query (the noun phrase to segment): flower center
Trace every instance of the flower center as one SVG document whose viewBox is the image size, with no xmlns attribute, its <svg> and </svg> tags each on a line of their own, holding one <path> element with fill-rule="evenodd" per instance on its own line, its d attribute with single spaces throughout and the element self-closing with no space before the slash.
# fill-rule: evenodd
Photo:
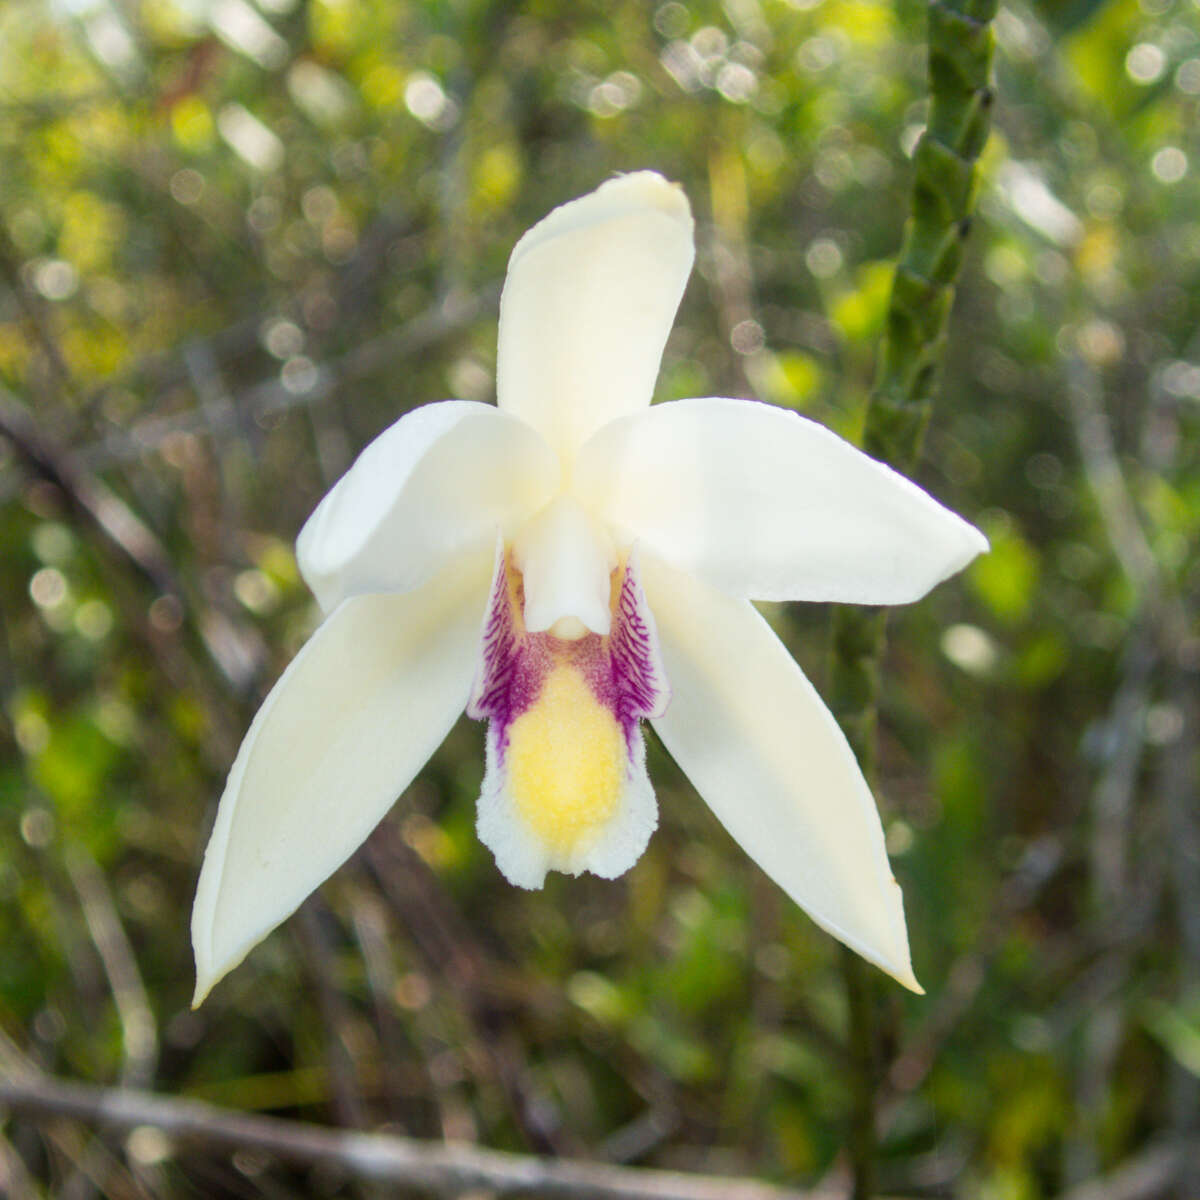
<svg viewBox="0 0 1200 1200">
<path fill-rule="evenodd" d="M 610 538 L 572 497 L 560 494 L 520 530 L 512 547 L 512 562 L 521 575 L 524 600 L 522 618 L 525 629 L 531 634 L 550 632 L 562 640 L 577 640 L 589 632 L 607 636 L 611 625 L 611 575 L 618 562 Z"/>
<path fill-rule="evenodd" d="M 570 615 L 558 618 L 550 628 L 551 635 L 558 640 L 569 641 L 577 641 L 585 637 L 590 632 L 581 619 L 576 616 Z"/>
</svg>

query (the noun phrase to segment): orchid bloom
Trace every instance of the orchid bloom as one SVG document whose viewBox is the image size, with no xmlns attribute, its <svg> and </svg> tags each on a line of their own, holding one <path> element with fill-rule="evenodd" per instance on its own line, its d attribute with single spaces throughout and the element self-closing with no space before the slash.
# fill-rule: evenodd
<svg viewBox="0 0 1200 1200">
<path fill-rule="evenodd" d="M 694 260 L 693 221 L 683 191 L 653 172 L 621 176 L 552 212 L 519 240 L 511 256 L 500 308 L 496 406 L 452 400 L 411 411 L 373 441 L 316 509 L 298 537 L 298 565 L 326 616 L 259 709 L 230 771 L 201 873 L 191 926 L 198 974 L 195 1003 L 355 851 L 464 712 L 489 722 L 478 831 L 505 876 L 520 887 L 539 888 L 548 870 L 616 877 L 636 863 L 658 821 L 639 724 L 645 719 L 737 843 L 823 928 L 911 989 L 920 990 L 912 971 L 900 889 L 891 874 L 880 820 L 866 782 L 836 721 L 751 601 L 800 600 L 890 605 L 914 601 L 987 547 L 981 534 L 914 484 L 808 419 L 762 403 L 712 397 L 649 405 L 664 346 Z"/>
</svg>

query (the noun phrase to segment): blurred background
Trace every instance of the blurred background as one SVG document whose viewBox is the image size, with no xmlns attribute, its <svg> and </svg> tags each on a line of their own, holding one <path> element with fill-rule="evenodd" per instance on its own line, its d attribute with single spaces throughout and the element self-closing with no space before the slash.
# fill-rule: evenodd
<svg viewBox="0 0 1200 1200">
<path fill-rule="evenodd" d="M 662 824 L 643 860 L 617 883 L 552 876 L 543 894 L 509 888 L 473 832 L 483 728 L 465 720 L 354 860 L 192 1014 L 188 919 L 195 879 L 225 773 L 258 701 L 315 625 L 317 610 L 297 576 L 291 541 L 314 504 L 369 440 L 408 408 L 440 397 L 492 398 L 497 290 L 514 240 L 543 213 L 619 171 L 650 166 L 683 183 L 698 217 L 699 260 L 667 351 L 657 396 L 746 395 L 797 409 L 852 437 L 862 425 L 924 110 L 924 5 L 831 0 L 408 2 L 401 0 L 5 0 L 0 28 L 0 1068 L 141 1088 L 329 1124 L 477 1141 L 495 1148 L 751 1175 L 812 1187 L 842 1172 L 850 1108 L 847 1015 L 837 949 L 734 846 L 651 736 Z M 992 554 L 892 621 L 882 700 L 878 792 L 925 998 L 880 980 L 875 994 L 885 1056 L 877 1094 L 880 1188 L 895 1196 L 1195 1198 L 1185 1152 L 1200 1136 L 1200 818 L 1196 803 L 1200 470 L 1200 5 L 1193 0 L 1006 3 L 995 23 L 997 104 L 921 482 L 990 534 Z M 0 1117 L 0 1172 L 13 1196 L 358 1196 L 368 1191 L 334 1170 L 290 1168 L 261 1153 L 177 1149 L 151 1129 L 96 1139 L 82 1125 Z M 792 605 L 769 614 L 819 687 L 827 677 L 827 609 Z"/>
</svg>

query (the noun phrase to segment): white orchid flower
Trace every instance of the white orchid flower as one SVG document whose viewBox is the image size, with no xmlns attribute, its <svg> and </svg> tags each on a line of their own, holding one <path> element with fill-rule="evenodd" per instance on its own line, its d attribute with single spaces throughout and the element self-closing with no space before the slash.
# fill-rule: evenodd
<svg viewBox="0 0 1200 1200">
<path fill-rule="evenodd" d="M 549 870 L 617 877 L 636 863 L 656 825 L 656 800 L 645 770 L 640 722 L 646 719 L 735 841 L 824 929 L 915 991 L 900 890 L 889 867 L 880 820 L 866 782 L 834 718 L 751 601 L 801 600 L 890 605 L 914 601 L 987 547 L 980 533 L 912 483 L 813 422 L 766 404 L 710 397 L 649 406 L 665 342 L 694 260 L 693 222 L 683 190 L 648 171 L 619 177 L 549 214 L 515 245 L 500 306 L 496 406 L 452 400 L 415 409 L 377 437 L 319 505 L 298 537 L 299 568 L 327 615 L 258 711 L 232 767 L 201 871 L 192 924 L 197 970 L 196 1002 L 353 853 L 415 776 L 463 712 L 490 722 L 477 829 L 509 881 L 538 888 Z"/>
</svg>

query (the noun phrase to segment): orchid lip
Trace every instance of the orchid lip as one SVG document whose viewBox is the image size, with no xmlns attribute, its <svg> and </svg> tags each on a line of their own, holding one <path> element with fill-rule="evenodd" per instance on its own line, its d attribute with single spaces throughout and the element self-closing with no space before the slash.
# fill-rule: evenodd
<svg viewBox="0 0 1200 1200">
<path fill-rule="evenodd" d="M 500 552 L 481 644 L 480 666 L 467 711 L 471 717 L 488 720 L 488 763 L 480 802 L 478 831 L 509 880 L 523 886 L 540 886 L 548 869 L 576 874 L 586 869 L 607 877 L 624 872 L 641 853 L 657 820 L 653 794 L 645 771 L 640 719 L 663 712 L 668 696 L 652 620 L 639 586 L 634 560 L 628 559 L 611 573 L 609 633 L 605 636 L 585 629 L 574 639 L 527 628 L 523 614 L 528 608 L 523 578 L 513 551 Z M 558 619 L 571 633 L 580 633 L 567 617 Z"/>
</svg>

